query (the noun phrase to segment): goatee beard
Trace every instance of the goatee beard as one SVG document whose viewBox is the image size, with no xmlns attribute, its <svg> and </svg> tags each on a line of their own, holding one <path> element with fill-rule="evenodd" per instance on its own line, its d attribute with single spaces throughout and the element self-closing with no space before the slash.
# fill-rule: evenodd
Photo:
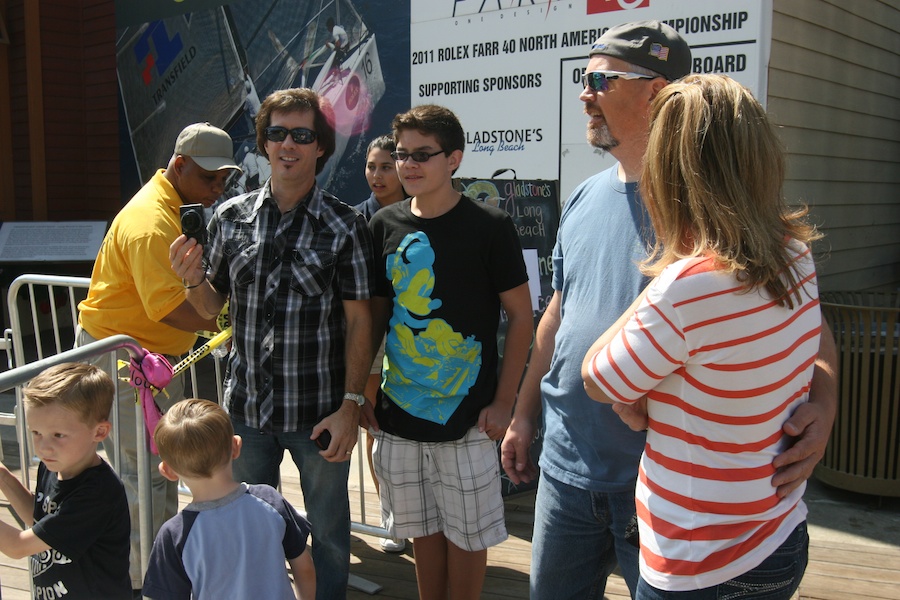
<svg viewBox="0 0 900 600">
<path fill-rule="evenodd" d="M 606 123 L 597 128 L 588 127 L 587 132 L 587 140 L 591 146 L 607 152 L 618 146 L 620 142 L 612 136 Z"/>
</svg>

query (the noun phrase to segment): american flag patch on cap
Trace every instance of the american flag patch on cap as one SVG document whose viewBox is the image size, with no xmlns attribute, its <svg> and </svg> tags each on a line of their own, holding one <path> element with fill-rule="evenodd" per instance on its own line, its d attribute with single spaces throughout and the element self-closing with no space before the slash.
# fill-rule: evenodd
<svg viewBox="0 0 900 600">
<path fill-rule="evenodd" d="M 669 48 L 657 43 L 652 43 L 650 47 L 650 55 L 655 57 L 662 61 L 666 61 L 668 57 Z"/>
</svg>

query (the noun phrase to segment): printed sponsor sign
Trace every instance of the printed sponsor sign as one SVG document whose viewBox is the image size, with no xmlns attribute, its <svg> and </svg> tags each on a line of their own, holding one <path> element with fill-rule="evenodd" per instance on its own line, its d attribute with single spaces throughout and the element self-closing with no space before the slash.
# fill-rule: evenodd
<svg viewBox="0 0 900 600">
<path fill-rule="evenodd" d="M 560 180 L 560 195 L 563 201 L 580 181 L 614 163 L 613 157 L 601 155 L 585 142 L 586 119 L 579 96 L 582 90 L 581 77 L 591 45 L 608 28 L 629 21 L 656 19 L 665 21 L 682 34 L 692 47 L 693 71 L 725 73 L 748 87 L 764 102 L 771 35 L 771 0 L 696 0 L 688 3 L 675 0 L 550 0 L 495 2 L 478 0 L 412 0 L 410 46 L 411 104 L 434 103 L 445 105 L 458 114 L 467 132 L 466 157 L 458 174 L 462 177 L 485 177 L 499 168 L 514 168 L 521 177 Z"/>
</svg>

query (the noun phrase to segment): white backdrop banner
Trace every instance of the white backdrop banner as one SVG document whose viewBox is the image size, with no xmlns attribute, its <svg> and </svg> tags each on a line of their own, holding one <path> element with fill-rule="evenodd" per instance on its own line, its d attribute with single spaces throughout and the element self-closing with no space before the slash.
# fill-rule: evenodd
<svg viewBox="0 0 900 600">
<path fill-rule="evenodd" d="M 771 43 L 771 0 L 492 0 L 412 0 L 410 11 L 411 105 L 433 103 L 447 106 L 457 113 L 467 133 L 466 155 L 458 177 L 489 177 L 496 169 L 512 168 L 520 178 L 559 180 L 563 200 L 585 178 L 614 163 L 612 157 L 601 155 L 585 142 L 586 117 L 582 114 L 580 75 L 587 62 L 587 54 L 594 40 L 609 28 L 624 22 L 652 19 L 665 21 L 685 37 L 692 48 L 694 72 L 727 74 L 748 87 L 765 104 L 767 69 Z"/>
</svg>

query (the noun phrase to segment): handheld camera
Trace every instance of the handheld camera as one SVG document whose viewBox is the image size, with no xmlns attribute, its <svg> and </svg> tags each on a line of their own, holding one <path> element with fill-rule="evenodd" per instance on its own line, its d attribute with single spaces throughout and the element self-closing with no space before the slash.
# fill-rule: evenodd
<svg viewBox="0 0 900 600">
<path fill-rule="evenodd" d="M 207 234 L 205 214 L 202 204 L 189 204 L 180 206 L 180 217 L 182 229 L 182 233 L 188 238 L 192 238 L 196 239 L 198 244 L 205 246 L 207 241 Z"/>
</svg>

